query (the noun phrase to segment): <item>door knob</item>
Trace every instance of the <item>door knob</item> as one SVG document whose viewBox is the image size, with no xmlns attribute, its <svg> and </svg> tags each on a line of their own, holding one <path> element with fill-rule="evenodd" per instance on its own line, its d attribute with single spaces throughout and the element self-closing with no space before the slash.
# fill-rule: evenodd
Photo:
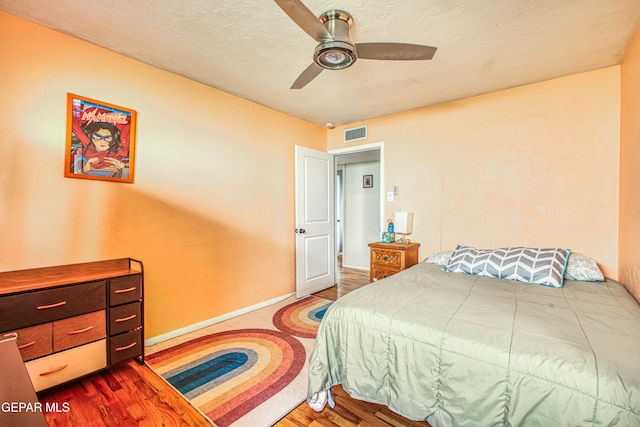
<svg viewBox="0 0 640 427">
<path fill-rule="evenodd" d="M 306 230 L 301 228 L 300 229 L 296 228 L 295 231 L 295 233 L 299 234 L 303 234 L 306 233 Z"/>
</svg>

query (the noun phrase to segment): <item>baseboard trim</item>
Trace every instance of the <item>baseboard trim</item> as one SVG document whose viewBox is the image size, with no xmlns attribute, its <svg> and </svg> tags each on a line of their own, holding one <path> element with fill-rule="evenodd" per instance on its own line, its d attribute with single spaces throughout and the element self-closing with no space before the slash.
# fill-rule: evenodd
<svg viewBox="0 0 640 427">
<path fill-rule="evenodd" d="M 342 266 L 343 268 L 356 269 L 354 270 L 368 271 L 370 268 L 370 266 L 366 266 L 366 267 L 361 266 L 345 265 L 344 262 Z"/>
<path fill-rule="evenodd" d="M 177 337 L 203 328 L 250 312 L 262 308 L 266 307 L 284 300 L 295 295 L 295 293 L 291 293 L 244 308 L 213 318 L 165 333 L 151 338 L 145 339 L 144 344 L 145 346 L 149 346 Z"/>
</svg>

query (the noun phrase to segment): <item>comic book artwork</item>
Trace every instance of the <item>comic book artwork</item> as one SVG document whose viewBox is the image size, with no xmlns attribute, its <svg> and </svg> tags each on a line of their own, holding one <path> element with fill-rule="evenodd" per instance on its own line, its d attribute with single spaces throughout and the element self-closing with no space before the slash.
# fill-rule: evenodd
<svg viewBox="0 0 640 427">
<path fill-rule="evenodd" d="M 68 93 L 67 104 L 67 135 L 65 159 L 65 177 L 80 178 L 132 183 L 134 174 L 135 131 L 136 119 L 136 111 Z"/>
</svg>

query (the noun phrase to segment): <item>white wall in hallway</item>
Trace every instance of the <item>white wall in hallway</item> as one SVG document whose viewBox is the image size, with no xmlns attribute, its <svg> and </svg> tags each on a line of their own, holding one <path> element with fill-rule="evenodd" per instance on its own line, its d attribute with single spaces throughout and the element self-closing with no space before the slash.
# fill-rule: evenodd
<svg viewBox="0 0 640 427">
<path fill-rule="evenodd" d="M 380 215 L 380 162 L 370 162 L 345 165 L 344 174 L 344 188 L 345 196 L 344 217 L 343 266 L 353 268 L 369 270 L 369 250 L 367 244 L 379 240 Z M 373 188 L 363 188 L 363 175 L 373 175 Z"/>
</svg>

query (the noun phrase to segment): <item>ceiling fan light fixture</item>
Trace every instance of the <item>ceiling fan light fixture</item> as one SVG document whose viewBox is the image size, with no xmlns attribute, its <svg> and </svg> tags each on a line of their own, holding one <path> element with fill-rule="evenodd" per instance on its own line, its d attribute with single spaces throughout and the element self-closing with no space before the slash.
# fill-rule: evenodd
<svg viewBox="0 0 640 427">
<path fill-rule="evenodd" d="M 337 50 L 332 50 L 324 52 L 323 52 L 321 56 L 322 60 L 332 64 L 340 64 L 345 62 L 347 56 L 344 52 Z"/>
<path fill-rule="evenodd" d="M 275 0 L 282 10 L 303 30 L 319 43 L 314 50 L 313 61 L 298 77 L 292 85 L 290 89 L 300 89 L 304 87 L 319 75 L 324 69 L 337 70 L 348 68 L 358 59 L 389 60 L 427 60 L 432 59 L 437 47 L 414 44 L 380 42 L 374 43 L 353 43 L 348 35 L 353 23 L 353 18 L 348 12 L 336 9 L 329 10 L 317 17 L 299 0 Z"/>
<path fill-rule="evenodd" d="M 319 66 L 326 69 L 335 70 L 343 69 L 349 67 L 356 61 L 357 57 L 354 46 L 350 44 L 342 41 L 332 40 L 319 44 L 314 51 L 314 62 Z"/>
</svg>

